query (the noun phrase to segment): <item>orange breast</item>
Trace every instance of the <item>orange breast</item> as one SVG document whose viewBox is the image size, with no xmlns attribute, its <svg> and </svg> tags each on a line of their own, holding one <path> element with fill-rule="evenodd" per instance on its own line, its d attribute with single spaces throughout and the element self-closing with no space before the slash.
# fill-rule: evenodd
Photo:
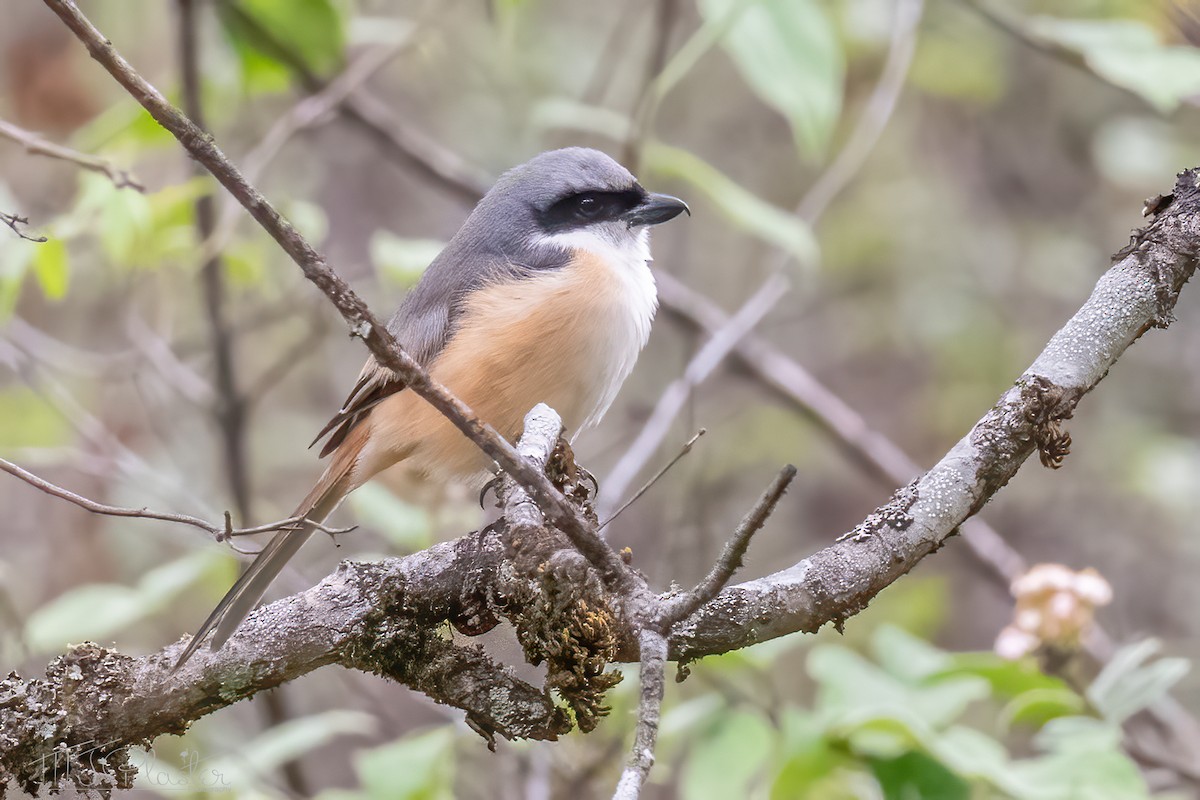
<svg viewBox="0 0 1200 800">
<path fill-rule="evenodd" d="M 612 381 L 623 381 L 627 368 L 614 368 L 614 360 L 629 355 L 614 353 L 614 344 L 627 338 L 632 321 L 623 281 L 608 266 L 590 255 L 578 254 L 571 266 L 478 290 L 469 300 L 454 336 L 431 366 L 431 375 L 462 399 L 484 420 L 512 442 L 519 435 L 524 415 L 538 402 L 546 402 L 560 414 L 569 433 L 574 432 L 592 415 L 602 398 L 611 397 Z M 365 422 L 372 428 L 355 475 L 359 482 L 404 458 L 416 470 L 436 477 L 461 479 L 484 475 L 489 463 L 480 450 L 434 409 L 411 392 L 402 392 L 382 402 Z"/>
</svg>

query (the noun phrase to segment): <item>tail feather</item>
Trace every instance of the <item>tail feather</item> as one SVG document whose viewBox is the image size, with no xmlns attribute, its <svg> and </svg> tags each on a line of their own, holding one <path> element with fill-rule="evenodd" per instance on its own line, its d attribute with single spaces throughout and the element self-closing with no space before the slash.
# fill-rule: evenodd
<svg viewBox="0 0 1200 800">
<path fill-rule="evenodd" d="M 219 649 L 232 635 L 257 604 L 274 579 L 316 529 L 312 524 L 302 524 L 298 528 L 277 533 L 240 577 L 193 636 L 173 669 L 178 671 L 198 649 L 210 632 L 215 630 L 210 647 L 214 650 Z M 353 459 L 347 459 L 347 463 L 334 474 L 334 468 L 340 466 L 335 462 L 295 511 L 293 517 L 301 516 L 313 523 L 322 523 L 353 488 L 347 478 Z"/>
</svg>

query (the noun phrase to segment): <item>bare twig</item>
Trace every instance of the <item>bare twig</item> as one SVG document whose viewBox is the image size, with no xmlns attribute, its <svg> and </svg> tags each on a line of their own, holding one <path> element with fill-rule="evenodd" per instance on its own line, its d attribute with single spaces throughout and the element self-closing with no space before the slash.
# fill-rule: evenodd
<svg viewBox="0 0 1200 800">
<path fill-rule="evenodd" d="M 108 516 L 139 518 L 171 522 L 195 527 L 205 531 L 220 541 L 232 538 L 276 531 L 296 527 L 302 523 L 306 523 L 328 534 L 335 535 L 351 532 L 354 528 L 335 528 L 317 524 L 301 516 L 293 517 L 250 528 L 233 528 L 227 514 L 224 523 L 215 524 L 195 516 L 179 513 L 159 512 L 144 508 L 139 509 L 109 505 L 92 500 L 52 483 L 5 459 L 0 458 L 0 469 L 22 480 L 47 494 L 67 501 L 90 512 Z"/>
<path fill-rule="evenodd" d="M 259 180 L 287 143 L 300 132 L 318 126 L 353 93 L 412 43 L 414 37 L 410 34 L 399 41 L 370 48 L 352 61 L 342 73 L 317 93 L 304 97 L 274 123 L 257 145 L 245 155 L 243 173 L 248 182 L 254 183 Z M 202 243 L 201 250 L 205 256 L 222 252 L 232 236 L 238 221 L 238 203 L 227 196 L 222 203 L 215 229 Z"/>
<path fill-rule="evenodd" d="M 598 526 L 601 531 L 622 514 L 651 488 L 685 456 L 689 454 L 698 439 L 707 432 L 705 428 L 700 428 L 682 447 L 679 452 L 633 494 L 630 498 Z"/>
<path fill-rule="evenodd" d="M 27 218 L 15 214 L 4 212 L 0 212 L 0 221 L 9 227 L 19 238 L 36 243 L 44 243 L 48 241 L 47 237 L 43 236 L 37 237 L 31 236 L 23 232 L 18 226 L 30 224 Z"/>
<path fill-rule="evenodd" d="M 419 174 L 467 202 L 474 202 L 490 187 L 491 177 L 434 139 L 416 130 L 385 103 L 360 88 L 341 100 L 339 107 L 347 118 L 367 132 L 394 157 L 414 168 Z M 235 3 L 221 2 L 221 10 L 238 18 L 238 22 L 289 67 L 308 93 L 319 93 L 325 88 L 326 82 L 313 72 L 304 60 L 288 42 L 281 41 Z"/>
<path fill-rule="evenodd" d="M 287 220 L 238 171 L 208 137 L 130 66 L 71 0 L 43 0 L 89 49 L 89 53 L 164 127 L 171 132 L 198 162 L 204 165 L 248 211 L 339 310 L 354 335 L 361 338 L 380 364 L 390 369 L 414 392 L 434 406 L 510 475 L 527 489 L 552 524 L 565 534 L 611 586 L 639 595 L 647 591 L 643 582 L 597 534 L 592 525 L 556 491 L 545 475 L 531 467 L 492 427 L 480 421 L 469 408 L 434 380 L 397 342 L 363 302 Z"/>
<path fill-rule="evenodd" d="M 924 0 L 897 0 L 894 10 L 891 41 L 885 64 L 864 110 L 845 145 L 806 193 L 796 212 L 799 217 L 811 223 L 819 219 L 833 198 L 842 191 L 859 171 L 874 148 L 892 116 L 903 87 L 916 46 L 916 28 L 923 12 Z"/>
<path fill-rule="evenodd" d="M 921 469 L 911 458 L 883 433 L 871 427 L 863 417 L 801 365 L 765 340 L 752 333 L 737 343 L 733 356 L 758 380 L 807 415 L 832 437 L 853 460 L 884 484 L 893 486 L 905 484 L 920 474 Z M 1009 584 L 1027 568 L 1025 560 L 984 519 L 972 518 L 963 525 L 962 531 L 972 553 L 989 567 L 989 571 L 1006 590 Z M 660 273 L 658 280 L 660 299 L 663 309 L 674 316 L 713 335 L 728 324 L 728 316 L 711 300 L 669 275 Z"/>
<path fill-rule="evenodd" d="M 739 524 L 711 570 L 699 584 L 690 591 L 664 601 L 663 610 L 664 622 L 672 625 L 690 616 L 709 602 L 722 590 L 742 563 L 753 536 L 764 524 L 796 475 L 796 467 L 787 464 L 780 472 Z"/>
<path fill-rule="evenodd" d="M 606 498 L 615 506 L 659 446 L 693 390 L 710 375 L 733 348 L 774 306 L 788 289 L 783 273 L 792 257 L 785 250 L 775 252 L 767 280 L 692 358 L 683 376 L 666 388 L 642 429 L 605 481 Z M 892 36 L 887 61 L 866 109 L 859 119 L 844 148 L 805 195 L 796 208 L 796 214 L 811 225 L 816 221 L 836 194 L 846 186 L 866 159 L 892 115 L 914 50 L 917 25 L 923 9 L 923 0 L 897 0 Z"/>
<path fill-rule="evenodd" d="M 613 795 L 614 800 L 637 800 L 655 761 L 655 750 L 661 714 L 661 705 L 665 691 L 665 665 L 668 650 L 666 638 L 656 630 L 646 628 L 641 631 L 639 639 L 640 663 L 639 675 L 640 691 L 637 721 L 632 752 Z"/>
<path fill-rule="evenodd" d="M 606 495 L 615 506 L 624 495 L 636 476 L 657 450 L 694 388 L 708 378 L 742 336 L 750 332 L 788 290 L 790 281 L 779 271 L 773 273 L 730 319 L 728 324 L 710 338 L 691 360 L 680 378 L 672 382 L 663 392 L 650 416 L 633 442 L 611 471 L 604 484 Z"/>
<path fill-rule="evenodd" d="M 144 193 L 144 186 L 134 178 L 129 171 L 115 167 L 112 163 L 104 159 L 86 154 L 49 141 L 35 133 L 23 129 L 4 120 L 0 120 L 0 137 L 8 139 L 24 147 L 29 154 L 40 155 L 72 163 L 86 170 L 97 172 L 109 178 L 117 188 L 130 188 Z"/>
<path fill-rule="evenodd" d="M 208 327 L 210 348 L 213 358 L 214 403 L 211 410 L 221 435 L 224 475 L 240 520 L 251 520 L 251 473 L 247 459 L 245 436 L 248 409 L 239 388 L 234 340 L 228 329 L 224 267 L 219 253 L 213 252 L 203 255 L 200 272 L 204 311 Z M 198 129 L 206 130 L 201 96 L 197 10 L 197 0 L 177 0 L 179 60 L 184 110 Z M 196 198 L 194 206 L 196 238 L 202 243 L 211 238 L 216 226 L 216 207 L 213 193 L 207 192 Z M 207 173 L 202 165 L 189 160 L 193 175 L 202 176 Z"/>
<path fill-rule="evenodd" d="M 622 151 L 622 161 L 632 172 L 637 173 L 646 141 L 650 133 L 657 104 L 652 101 L 651 96 L 654 78 L 660 74 L 666 61 L 666 55 L 678 10 L 678 0 L 658 0 L 654 21 L 652 43 L 647 59 L 645 72 L 632 115 L 632 124 Z"/>
</svg>

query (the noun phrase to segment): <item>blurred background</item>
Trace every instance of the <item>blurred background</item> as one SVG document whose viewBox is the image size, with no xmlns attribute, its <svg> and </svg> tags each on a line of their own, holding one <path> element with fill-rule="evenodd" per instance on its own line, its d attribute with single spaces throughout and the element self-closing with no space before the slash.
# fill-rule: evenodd
<svg viewBox="0 0 1200 800">
<path fill-rule="evenodd" d="M 544 0 L 180 0 L 168 3 L 92 0 L 83 9 L 145 77 L 207 125 L 222 148 L 380 313 L 388 315 L 497 174 L 545 149 L 577 143 L 601 148 L 628 165 L 648 188 L 685 197 L 694 215 L 653 232 L 664 303 L 646 352 L 603 424 L 577 441 L 578 459 L 600 479 L 602 508 L 612 511 L 703 427 L 708 435 L 608 529 L 658 587 L 692 584 L 706 571 L 737 521 L 783 463 L 796 463 L 801 475 L 752 548 L 743 578 L 782 570 L 851 528 L 909 477 L 901 450 L 921 469 L 934 463 L 986 411 L 1083 300 L 1140 219 L 1144 199 L 1170 190 L 1177 171 L 1200 163 L 1200 11 L 1182 0 L 675 0 L 549 3 Z M 651 798 L 1190 798 L 1198 793 L 1200 677 L 1187 671 L 1200 652 L 1200 536 L 1200 313 L 1186 290 L 1173 327 L 1139 341 L 1069 423 L 1074 451 L 1054 474 L 1031 462 L 982 514 L 998 536 L 953 540 L 836 632 L 786 638 L 694 665 L 688 682 L 670 687 Z M 28 218 L 27 239 L 0 227 L 0 456 L 100 502 L 258 524 L 285 516 L 321 469 L 306 444 L 344 397 L 366 354 L 321 295 L 39 3 L 7 3 L 0 44 L 0 211 Z M 627 750 L 637 683 L 633 669 L 611 696 L 613 711 L 596 732 L 549 744 L 505 743 L 492 755 L 457 713 L 376 677 L 330 668 L 207 717 L 147 755 L 136 796 L 533 798 L 609 796 Z M 151 653 L 197 627 L 246 560 L 192 527 L 94 516 L 6 475 L 0 487 L 0 669 L 33 677 L 70 643 L 92 640 L 132 653 Z M 405 554 L 479 527 L 486 515 L 461 491 L 402 498 L 375 484 L 354 494 L 334 522 L 361 526 L 337 542 L 315 538 L 273 590 L 275 596 L 309 587 L 343 559 Z M 1015 613 L 1010 579 L 1041 561 L 1097 571 L 1112 598 L 1063 572 L 1022 599 L 1048 620 L 1050 593 L 1071 595 L 1061 630 L 1010 630 L 1008 656 L 1037 649 L 1050 674 L 992 652 Z M 721 320 L 746 304 L 755 345 L 718 363 L 676 409 L 659 402 Z M 1117 655 L 1106 666 L 1071 667 L 1080 629 L 1097 613 Z M 26 151 L 48 141 L 101 160 L 87 166 Z M 829 432 L 855 429 L 854 412 L 875 432 L 865 451 Z M 499 635 L 488 646 L 520 660 Z"/>
</svg>

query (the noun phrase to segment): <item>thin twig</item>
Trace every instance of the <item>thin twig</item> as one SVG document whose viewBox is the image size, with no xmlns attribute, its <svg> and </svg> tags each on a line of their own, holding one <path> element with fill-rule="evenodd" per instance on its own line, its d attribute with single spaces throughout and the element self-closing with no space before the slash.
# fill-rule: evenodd
<svg viewBox="0 0 1200 800">
<path fill-rule="evenodd" d="M 661 443 L 695 387 L 706 379 L 740 340 L 772 309 L 789 287 L 783 273 L 792 257 L 786 250 L 779 250 L 774 254 L 768 279 L 692 358 L 683 377 L 666 388 L 644 426 L 605 481 L 606 497 L 617 503 Z M 836 194 L 844 188 L 860 168 L 892 116 L 914 50 L 917 25 L 923 9 L 923 0 L 897 0 L 889 55 L 867 108 L 860 117 L 844 148 L 798 204 L 796 214 L 812 226 Z"/>
<path fill-rule="evenodd" d="M 828 205 L 849 183 L 860 170 L 881 136 L 893 114 L 904 84 L 916 47 L 916 28 L 923 12 L 924 0 L 897 0 L 894 11 L 891 41 L 884 66 L 865 108 L 846 143 L 834 159 L 807 191 L 796 212 L 798 216 L 811 224 L 821 217 Z"/>
<path fill-rule="evenodd" d="M 479 420 L 468 407 L 430 377 L 426 370 L 401 348 L 385 326 L 324 259 L 257 189 L 251 186 L 211 140 L 129 65 L 100 31 L 80 11 L 73 0 L 43 0 L 88 48 L 89 53 L 164 127 L 231 192 L 341 313 L 352 334 L 362 339 L 380 364 L 393 371 L 412 392 L 429 402 L 516 480 L 526 487 L 552 525 L 561 531 L 596 568 L 609 588 L 639 596 L 649 592 L 644 583 L 598 535 L 593 526 L 556 490 L 546 476 L 532 467 L 491 426 Z"/>
<path fill-rule="evenodd" d="M 267 168 L 277 157 L 289 141 L 298 134 L 320 124 L 348 97 L 410 45 L 414 38 L 411 34 L 398 41 L 370 48 L 351 62 L 346 69 L 319 92 L 304 97 L 274 123 L 257 145 L 247 153 L 244 159 L 243 174 L 249 182 L 258 182 Z M 226 196 L 222 203 L 215 228 L 203 241 L 200 250 L 206 256 L 223 251 L 230 241 L 237 224 L 239 206 L 235 200 Z"/>
<path fill-rule="evenodd" d="M 871 427 L 861 415 L 796 361 L 752 332 L 736 344 L 733 355 L 757 380 L 807 415 L 835 440 L 852 459 L 882 483 L 891 486 L 904 485 L 922 472 L 920 466 L 883 433 Z M 1004 589 L 1027 568 L 1026 560 L 1006 542 L 1003 536 L 982 519 L 972 518 L 962 525 L 962 532 L 970 550 L 988 569 Z M 713 335 L 728 324 L 728 316 L 713 301 L 669 275 L 658 275 L 660 301 L 664 311 Z"/>
<path fill-rule="evenodd" d="M 789 464 L 783 468 L 738 525 L 713 567 L 701 582 L 690 591 L 663 602 L 663 619 L 668 625 L 685 619 L 709 602 L 722 590 L 742 563 L 753 536 L 764 524 L 796 475 L 796 468 Z"/>
<path fill-rule="evenodd" d="M 653 29 L 653 38 L 642 82 L 631 117 L 632 123 L 622 151 L 622 161 L 633 173 L 637 174 L 646 141 L 650 134 L 657 105 L 651 101 L 652 88 L 655 77 L 660 74 L 666 62 L 666 56 L 679 6 L 678 0 L 658 0 Z"/>
<path fill-rule="evenodd" d="M 252 528 L 233 528 L 228 518 L 221 524 L 214 524 L 203 519 L 186 514 L 154 511 L 146 508 L 139 509 L 109 505 L 95 501 L 52 483 L 5 459 L 0 458 L 0 469 L 20 479 L 47 494 L 67 501 L 93 513 L 109 516 L 150 519 L 187 525 L 206 531 L 220 541 L 230 538 L 269 532 L 292 528 L 305 523 L 331 535 L 337 535 L 350 532 L 355 528 L 332 528 L 317 524 L 300 516 L 292 517 Z"/>
<path fill-rule="evenodd" d="M 637 800 L 655 761 L 655 750 L 661 714 L 661 705 L 665 691 L 665 664 L 667 656 L 667 642 L 663 634 L 646 627 L 640 632 L 639 639 L 640 667 L 639 671 L 640 689 L 637 723 L 632 752 L 614 793 L 613 800 Z"/>
<path fill-rule="evenodd" d="M 639 499 L 685 456 L 689 454 L 697 440 L 706 433 L 708 429 L 700 428 L 682 447 L 680 451 L 623 504 L 620 508 L 616 509 L 609 517 L 600 524 L 598 529 L 602 530 Z"/>
<path fill-rule="evenodd" d="M 130 188 L 139 192 L 145 192 L 144 186 L 128 171 L 117 167 L 107 160 L 80 152 L 49 141 L 35 133 L 23 129 L 4 120 L 0 120 L 0 136 L 23 146 L 27 153 L 34 155 L 40 155 L 72 163 L 86 170 L 97 172 L 109 178 L 117 188 Z"/>
<path fill-rule="evenodd" d="M 200 272 L 203 308 L 209 335 L 209 346 L 213 359 L 213 380 L 215 392 L 210 411 L 220 433 L 224 477 L 239 517 L 243 522 L 252 519 L 251 499 L 253 495 L 246 445 L 247 406 L 239 387 L 235 342 L 229 331 L 226 307 L 225 269 L 219 251 L 202 254 Z M 177 34 L 183 106 L 185 112 L 198 129 L 206 130 L 201 90 L 197 11 L 197 0 L 177 0 L 178 17 Z M 194 205 L 196 238 L 201 244 L 211 238 L 216 226 L 216 205 L 213 193 L 205 192 L 196 198 Z M 203 166 L 189 159 L 189 169 L 198 177 L 207 174 Z"/>
<path fill-rule="evenodd" d="M 29 225 L 28 218 L 13 214 L 4 212 L 0 212 L 0 221 L 7 225 L 19 238 L 36 243 L 44 243 L 48 241 L 47 237 L 43 236 L 37 237 L 29 235 L 20 230 L 19 225 Z"/>
<path fill-rule="evenodd" d="M 657 450 L 694 388 L 707 379 L 742 337 L 751 331 L 789 289 L 790 281 L 779 271 L 773 273 L 732 317 L 724 328 L 712 336 L 690 361 L 681 377 L 672 382 L 663 392 L 650 416 L 633 442 L 614 467 L 605 481 L 606 496 L 618 501 L 627 491 L 633 480 Z"/>
<path fill-rule="evenodd" d="M 394 157 L 415 168 L 418 173 L 462 199 L 472 203 L 486 191 L 491 182 L 491 177 L 433 138 L 418 131 L 393 111 L 389 105 L 360 88 L 341 100 L 338 106 L 346 118 L 366 131 Z M 266 29 L 236 3 L 221 2 L 221 10 L 236 17 L 241 26 L 259 40 L 285 64 L 310 94 L 320 93 L 327 83 L 309 68 L 303 57 L 287 42 L 280 41 L 271 30 Z"/>
</svg>

